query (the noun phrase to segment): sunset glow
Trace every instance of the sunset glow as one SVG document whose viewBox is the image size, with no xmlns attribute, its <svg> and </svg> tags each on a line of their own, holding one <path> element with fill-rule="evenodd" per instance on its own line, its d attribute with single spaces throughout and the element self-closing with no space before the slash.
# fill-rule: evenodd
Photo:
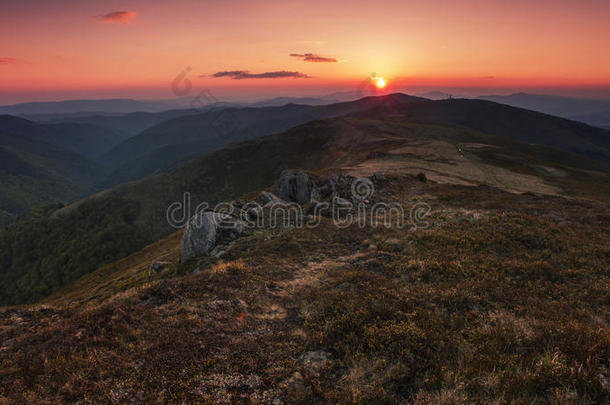
<svg viewBox="0 0 610 405">
<path fill-rule="evenodd" d="M 373 78 L 376 87 L 381 89 L 385 87 L 386 86 L 386 82 L 384 78 L 380 77 Z"/>
<path fill-rule="evenodd" d="M 44 99 L 57 99 L 82 95 L 145 97 L 172 97 L 171 82 L 187 65 L 192 67 L 189 77 L 194 88 L 209 89 L 220 97 L 239 97 L 262 93 L 303 95 L 353 89 L 374 70 L 382 71 L 393 89 L 408 91 L 443 88 L 498 89 L 506 92 L 530 89 L 546 89 L 551 92 L 568 94 L 587 93 L 588 88 L 610 96 L 610 54 L 607 50 L 607 40 L 610 36 L 610 3 L 604 0 L 578 1 L 574 0 L 506 1 L 381 1 L 372 9 L 368 0 L 348 3 L 312 1 L 307 3 L 273 0 L 261 2 L 232 1 L 204 2 L 189 0 L 170 2 L 135 0 L 108 3 L 61 0 L 42 2 L 26 1 L 4 2 L 0 8 L 0 103 Z M 231 76 L 215 77 L 219 72 L 248 72 Z"/>
</svg>

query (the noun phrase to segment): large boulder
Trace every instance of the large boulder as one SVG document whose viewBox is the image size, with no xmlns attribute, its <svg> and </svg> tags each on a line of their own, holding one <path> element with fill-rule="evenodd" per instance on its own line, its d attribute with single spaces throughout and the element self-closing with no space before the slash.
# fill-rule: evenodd
<svg viewBox="0 0 610 405">
<path fill-rule="evenodd" d="M 186 227 L 181 240 L 180 251 L 180 260 L 183 262 L 195 257 L 203 255 L 209 256 L 216 246 L 222 244 L 227 243 L 235 239 L 246 231 L 246 224 L 242 221 L 227 214 L 218 213 L 210 211 L 207 211 L 198 213 L 189 220 Z"/>
<path fill-rule="evenodd" d="M 314 184 L 311 178 L 303 171 L 296 172 L 291 170 L 284 170 L 281 174 L 277 182 L 278 196 L 282 199 L 289 202 L 295 202 L 301 204 L 305 204 L 311 202 L 311 195 Z"/>
</svg>

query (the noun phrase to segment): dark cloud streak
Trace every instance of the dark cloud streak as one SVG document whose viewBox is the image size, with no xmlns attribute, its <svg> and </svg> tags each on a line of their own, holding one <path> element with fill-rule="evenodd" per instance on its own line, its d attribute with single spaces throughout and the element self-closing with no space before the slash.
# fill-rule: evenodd
<svg viewBox="0 0 610 405">
<path fill-rule="evenodd" d="M 136 16 L 136 13 L 131 11 L 117 11 L 111 12 L 106 14 L 99 17 L 100 20 L 107 23 L 112 23 L 129 24 L 132 19 Z"/>
<path fill-rule="evenodd" d="M 317 63 L 324 62 L 335 63 L 339 61 L 335 58 L 329 57 L 324 57 L 314 54 L 310 53 L 300 54 L 294 53 L 292 53 L 288 56 L 299 58 L 306 62 L 319 62 Z"/>
<path fill-rule="evenodd" d="M 215 78 L 228 77 L 234 80 L 251 79 L 264 79 L 287 78 L 309 78 L 311 77 L 303 73 L 292 71 L 279 71 L 259 73 L 253 74 L 248 71 L 244 70 L 238 70 L 236 71 L 223 71 L 215 73 L 211 76 Z"/>
</svg>

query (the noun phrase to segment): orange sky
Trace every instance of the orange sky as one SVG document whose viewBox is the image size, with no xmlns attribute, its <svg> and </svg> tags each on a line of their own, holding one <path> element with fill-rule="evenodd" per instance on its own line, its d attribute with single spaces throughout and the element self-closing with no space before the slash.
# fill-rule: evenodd
<svg viewBox="0 0 610 405">
<path fill-rule="evenodd" d="M 0 2 L 0 103 L 65 98 L 67 94 L 95 97 L 129 96 L 139 98 L 173 98 L 170 83 L 187 65 L 193 69 L 187 74 L 195 89 L 209 88 L 221 97 L 251 96 L 258 94 L 323 94 L 332 90 L 350 90 L 373 72 L 388 79 L 390 89 L 407 91 L 428 88 L 472 88 L 516 90 L 537 88 L 572 94 L 589 90 L 610 93 L 610 53 L 607 48 L 610 35 L 610 1 L 533 0 L 443 0 L 361 1 L 341 2 L 319 1 L 174 1 L 146 0 L 97 2 L 57 0 Z M 281 71 L 299 72 L 311 78 L 213 78 L 208 76 L 221 71 L 249 71 L 251 75 Z M 310 62 L 288 55 L 293 53 L 335 58 L 338 62 Z"/>
</svg>

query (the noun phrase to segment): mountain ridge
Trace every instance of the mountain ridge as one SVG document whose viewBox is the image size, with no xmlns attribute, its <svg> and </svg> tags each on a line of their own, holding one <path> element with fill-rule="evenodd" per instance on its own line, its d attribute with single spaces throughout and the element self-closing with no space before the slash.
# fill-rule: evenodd
<svg viewBox="0 0 610 405">
<path fill-rule="evenodd" d="M 357 176 L 370 174 L 375 171 L 417 174 L 422 171 L 434 182 L 476 186 L 484 183 L 515 193 L 534 192 L 550 195 L 581 196 L 605 200 L 610 197 L 609 166 L 603 162 L 589 161 L 578 155 L 543 146 L 529 144 L 450 125 L 412 122 L 402 114 L 395 113 L 404 107 L 390 101 L 381 116 L 373 109 L 360 116 L 347 116 L 307 122 L 286 132 L 243 141 L 193 158 L 166 171 L 142 180 L 119 185 L 95 196 L 11 226 L 3 233 L 2 250 L 14 252 L 14 241 L 31 240 L 46 248 L 37 255 L 47 267 L 41 270 L 31 258 L 20 257 L 19 271 L 36 281 L 35 273 L 62 275 L 59 282 L 51 277 L 41 285 L 23 286 L 19 297 L 42 297 L 71 281 L 169 234 L 175 229 L 167 222 L 166 212 L 171 203 L 183 202 L 187 191 L 193 208 L 202 202 L 213 204 L 270 186 L 284 168 L 301 168 L 311 170 L 342 170 Z M 5 276 L 15 277 L 14 264 L 4 261 Z M 83 240 L 98 241 L 85 247 L 76 243 Z M 69 236 L 68 229 L 79 229 L 79 233 Z M 40 228 L 49 229 L 42 235 L 34 230 Z"/>
</svg>

